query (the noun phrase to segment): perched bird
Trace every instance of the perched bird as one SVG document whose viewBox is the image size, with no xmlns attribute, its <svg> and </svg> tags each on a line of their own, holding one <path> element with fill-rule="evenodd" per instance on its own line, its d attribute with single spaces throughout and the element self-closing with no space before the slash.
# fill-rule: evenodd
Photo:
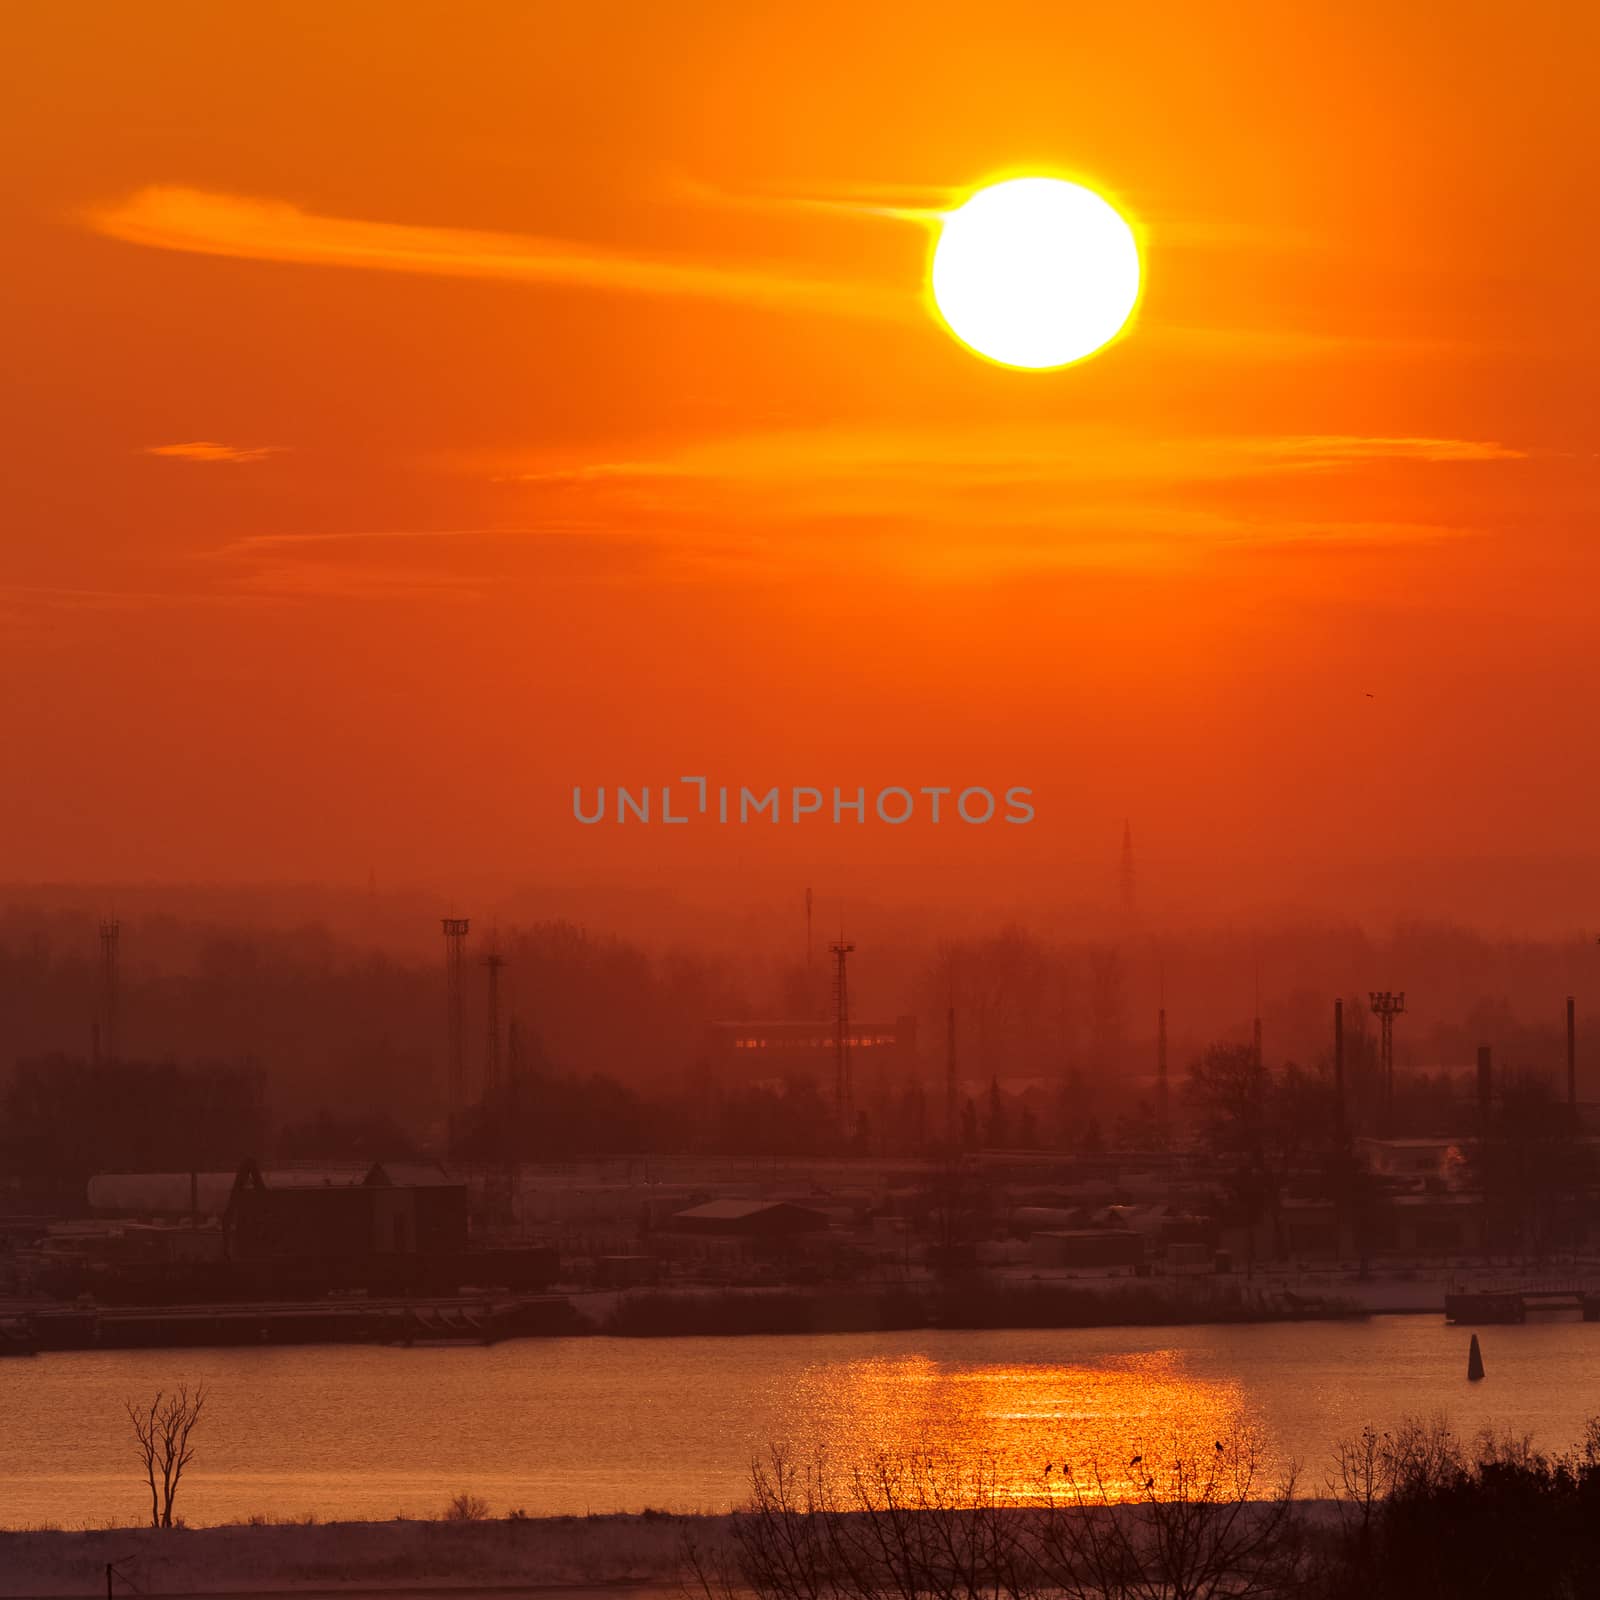
<svg viewBox="0 0 1600 1600">
<path fill-rule="evenodd" d="M 1215 1450 L 1220 1453 L 1224 1450 L 1221 1441 L 1215 1441 Z"/>
<path fill-rule="evenodd" d="M 1130 1461 L 1130 1466 L 1140 1464 L 1142 1461 L 1142 1454 L 1136 1454 Z"/>
</svg>

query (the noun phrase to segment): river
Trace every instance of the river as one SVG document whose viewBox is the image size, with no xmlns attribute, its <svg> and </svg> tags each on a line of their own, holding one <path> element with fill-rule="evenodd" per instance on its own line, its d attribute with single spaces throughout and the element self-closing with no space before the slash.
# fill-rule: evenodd
<svg viewBox="0 0 1600 1600">
<path fill-rule="evenodd" d="M 773 1442 L 839 1460 L 912 1445 L 982 1450 L 1028 1477 L 1047 1460 L 1126 1462 L 1132 1454 L 1210 1438 L 1240 1423 L 1260 1430 L 1272 1473 L 1299 1462 L 1302 1492 L 1321 1491 L 1333 1440 L 1405 1415 L 1443 1413 L 1467 1436 L 1487 1425 L 1531 1433 L 1542 1448 L 1569 1448 L 1600 1405 L 1600 1326 L 1556 1319 L 1484 1330 L 1485 1382 L 1466 1382 L 1468 1333 L 1432 1316 L 1378 1316 L 1364 1321 L 1149 1329 L 938 1332 L 731 1338 L 518 1340 L 489 1347 L 419 1348 L 348 1346 L 61 1353 L 0 1361 L 0 1525 L 73 1527 L 139 1520 L 147 1506 L 123 1404 L 183 1382 L 207 1385 L 209 1398 L 179 1506 L 190 1524 L 312 1515 L 320 1520 L 437 1516 L 459 1491 L 482 1496 L 495 1514 L 724 1509 L 741 1498 L 752 1458 Z"/>
</svg>

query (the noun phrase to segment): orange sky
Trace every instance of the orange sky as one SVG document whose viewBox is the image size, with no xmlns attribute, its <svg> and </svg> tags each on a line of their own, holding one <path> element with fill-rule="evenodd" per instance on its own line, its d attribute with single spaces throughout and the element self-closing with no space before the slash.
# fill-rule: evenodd
<svg viewBox="0 0 1600 1600">
<path fill-rule="evenodd" d="M 1592 8 L 1462 4 L 1447 25 L 1390 5 L 1087 7 L 1041 5 L 148 5 L 33 7 L 10 18 L 1 100 L 7 463 L 0 573 L 1 878 L 252 879 L 660 878 L 804 870 L 837 883 L 867 860 L 1064 882 L 1111 852 L 1129 815 L 1149 858 L 1257 875 L 1265 893 L 1291 868 L 1327 878 L 1356 857 L 1593 856 L 1600 662 L 1596 641 L 1596 146 L 1586 94 L 1600 38 Z M 1147 291 L 1132 335 L 1081 367 L 1024 374 L 975 361 L 924 313 L 925 219 L 991 173 L 1023 169 L 1073 174 L 1112 193 L 1143 229 Z M 739 783 L 1029 783 L 1040 817 L 1008 834 L 580 830 L 569 817 L 572 784 L 666 782 L 691 771 Z"/>
</svg>

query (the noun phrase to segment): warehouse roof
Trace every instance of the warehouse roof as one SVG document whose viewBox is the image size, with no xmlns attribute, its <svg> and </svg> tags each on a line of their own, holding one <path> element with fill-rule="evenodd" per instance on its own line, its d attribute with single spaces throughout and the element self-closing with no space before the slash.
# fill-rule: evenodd
<svg viewBox="0 0 1600 1600">
<path fill-rule="evenodd" d="M 827 1228 L 828 1218 L 822 1211 L 785 1201 L 723 1199 L 709 1202 L 674 1214 L 670 1223 L 696 1230 L 714 1231 L 718 1230 L 739 1231 L 773 1226 L 790 1231 L 815 1231 Z"/>
</svg>

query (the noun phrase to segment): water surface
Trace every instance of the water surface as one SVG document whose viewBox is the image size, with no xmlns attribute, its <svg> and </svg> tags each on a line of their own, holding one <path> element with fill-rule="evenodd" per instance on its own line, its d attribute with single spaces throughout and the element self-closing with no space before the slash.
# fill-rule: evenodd
<svg viewBox="0 0 1600 1600">
<path fill-rule="evenodd" d="M 147 1505 L 122 1403 L 183 1382 L 207 1384 L 211 1395 L 180 1505 L 191 1524 L 312 1514 L 321 1520 L 438 1515 L 457 1492 L 480 1494 L 498 1515 L 518 1507 L 533 1515 L 646 1509 L 725 1509 L 742 1497 L 752 1458 L 774 1442 L 844 1460 L 887 1445 L 978 1448 L 1028 1478 L 1046 1461 L 1097 1455 L 1113 1464 L 1174 1439 L 1205 1440 L 1238 1422 L 1260 1428 L 1275 1472 L 1298 1460 L 1304 1487 L 1321 1489 L 1331 1441 L 1407 1413 L 1445 1412 L 1464 1435 L 1489 1425 L 1531 1432 L 1542 1447 L 1569 1448 L 1600 1405 L 1600 1325 L 1555 1320 L 1484 1330 L 1485 1382 L 1466 1383 L 1468 1333 L 1429 1315 L 1354 1322 L 1111 1330 L 925 1332 L 734 1338 L 519 1340 L 481 1349 L 354 1346 L 60 1353 L 0 1363 L 0 1524 L 73 1526 L 139 1520 Z"/>
</svg>

